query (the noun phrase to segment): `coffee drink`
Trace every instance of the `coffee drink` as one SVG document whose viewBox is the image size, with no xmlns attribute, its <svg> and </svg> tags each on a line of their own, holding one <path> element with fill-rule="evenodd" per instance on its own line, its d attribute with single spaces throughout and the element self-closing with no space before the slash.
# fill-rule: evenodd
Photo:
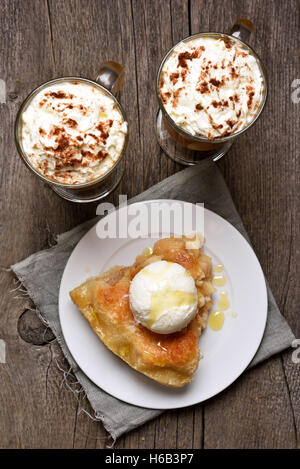
<svg viewBox="0 0 300 469">
<path fill-rule="evenodd" d="M 121 156 L 126 139 L 127 129 L 127 124 L 117 103 L 111 96 L 95 84 L 81 81 L 66 80 L 46 86 L 33 97 L 22 114 L 20 139 L 23 151 L 30 165 L 40 174 L 51 181 L 64 184 L 76 185 L 90 182 L 102 176 L 110 170 Z"/>
<path fill-rule="evenodd" d="M 264 89 L 264 79 L 259 62 L 248 47 L 236 39 L 221 35 L 213 37 L 203 35 L 180 43 L 174 48 L 163 64 L 159 80 L 159 93 L 166 112 L 174 123 L 184 131 L 192 136 L 201 137 L 212 142 L 233 135 L 247 127 L 256 117 L 262 104 Z"/>
</svg>

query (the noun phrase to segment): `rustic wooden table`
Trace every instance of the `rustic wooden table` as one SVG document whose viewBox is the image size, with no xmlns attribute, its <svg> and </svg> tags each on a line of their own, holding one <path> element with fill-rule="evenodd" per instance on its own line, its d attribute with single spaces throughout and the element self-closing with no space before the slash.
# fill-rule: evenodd
<svg viewBox="0 0 300 469">
<path fill-rule="evenodd" d="M 172 45 L 189 34 L 201 31 L 229 31 L 237 17 L 246 16 L 256 24 L 251 42 L 265 63 L 269 75 L 270 89 L 269 99 L 263 116 L 254 127 L 239 139 L 219 165 L 283 314 L 289 322 L 296 336 L 300 338 L 299 306 L 300 292 L 296 269 L 299 264 L 299 105 L 292 98 L 292 81 L 300 78 L 299 5 L 298 1 L 127 0 L 0 0 L 0 78 L 6 82 L 6 103 L 0 104 L 1 128 L 0 200 L 1 212 L 0 226 L 1 258 L 0 339 L 6 341 L 6 364 L 0 364 L 0 448 L 104 448 L 108 441 L 107 435 L 101 424 L 93 421 L 79 409 L 91 410 L 86 399 L 70 391 L 68 385 L 73 387 L 71 375 L 65 382 L 58 367 L 69 369 L 56 342 L 40 346 L 25 342 L 18 333 L 18 318 L 31 306 L 30 301 L 11 291 L 15 287 L 13 275 L 4 269 L 34 252 L 52 245 L 56 234 L 67 230 L 95 215 L 96 205 L 76 205 L 62 200 L 27 170 L 16 153 L 13 135 L 13 125 L 18 108 L 27 94 L 40 83 L 57 76 L 74 75 L 94 78 L 101 62 L 111 59 L 123 63 L 127 72 L 120 99 L 127 112 L 131 132 L 125 176 L 120 186 L 109 199 L 116 202 L 119 193 L 133 196 L 182 168 L 162 154 L 155 137 L 154 122 L 157 109 L 154 86 L 156 72 L 161 58 Z M 246 373 L 224 392 L 205 403 L 186 409 L 171 411 L 118 439 L 115 448 L 294 448 L 300 445 L 300 364 L 292 363 L 292 351 L 288 350 Z"/>
</svg>

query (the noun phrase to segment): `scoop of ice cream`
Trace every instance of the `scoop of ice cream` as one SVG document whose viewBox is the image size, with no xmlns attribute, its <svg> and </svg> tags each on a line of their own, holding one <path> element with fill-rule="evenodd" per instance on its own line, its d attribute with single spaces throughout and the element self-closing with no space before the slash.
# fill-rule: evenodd
<svg viewBox="0 0 300 469">
<path fill-rule="evenodd" d="M 197 311 L 197 291 L 194 280 L 190 273 L 183 267 L 176 263 L 164 261 L 157 261 L 143 268 L 133 279 L 130 286 L 129 296 L 131 309 L 136 320 L 144 326 L 153 331 L 162 334 L 169 334 L 181 330 L 188 325 L 195 315 Z"/>
</svg>

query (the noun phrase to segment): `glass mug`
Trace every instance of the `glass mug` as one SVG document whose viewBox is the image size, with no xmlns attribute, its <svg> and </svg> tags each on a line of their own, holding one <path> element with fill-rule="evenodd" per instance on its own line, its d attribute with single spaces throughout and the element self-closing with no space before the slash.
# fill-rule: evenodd
<svg viewBox="0 0 300 469">
<path fill-rule="evenodd" d="M 99 177 L 84 183 L 76 184 L 67 184 L 54 181 L 49 179 L 37 171 L 31 164 L 23 148 L 21 136 L 22 132 L 22 116 L 34 97 L 42 90 L 49 86 L 57 83 L 74 81 L 95 86 L 107 95 L 112 98 L 119 110 L 125 122 L 127 122 L 126 114 L 116 97 L 120 89 L 124 73 L 123 67 L 119 64 L 115 62 L 106 62 L 101 67 L 95 80 L 78 77 L 64 77 L 53 79 L 44 83 L 32 91 L 27 97 L 22 104 L 17 115 L 15 123 L 15 141 L 18 152 L 26 166 L 39 178 L 50 186 L 58 195 L 67 200 L 74 202 L 84 203 L 96 201 L 106 196 L 114 190 L 120 182 L 123 175 L 125 162 L 125 155 L 128 139 L 128 128 L 126 133 L 122 150 L 117 160 L 109 170 Z"/>
<path fill-rule="evenodd" d="M 168 156 L 175 161 L 184 165 L 193 165 L 198 163 L 205 158 L 210 158 L 216 161 L 227 153 L 235 139 L 249 129 L 256 121 L 263 111 L 266 102 L 268 90 L 267 77 L 266 72 L 257 54 L 245 43 L 248 39 L 253 28 L 253 24 L 249 20 L 241 18 L 237 20 L 231 31 L 231 34 L 215 33 L 201 33 L 190 36 L 179 42 L 168 51 L 161 62 L 157 75 L 156 84 L 156 90 L 159 106 L 156 121 L 156 133 L 159 145 Z M 175 123 L 166 110 L 162 101 L 160 94 L 160 89 L 161 75 L 164 64 L 179 44 L 193 40 L 199 37 L 224 38 L 229 40 L 234 40 L 250 53 L 257 60 L 263 79 L 263 93 L 258 111 L 251 121 L 245 128 L 229 136 L 221 138 L 216 138 L 212 141 L 206 138 L 191 134 Z"/>
</svg>

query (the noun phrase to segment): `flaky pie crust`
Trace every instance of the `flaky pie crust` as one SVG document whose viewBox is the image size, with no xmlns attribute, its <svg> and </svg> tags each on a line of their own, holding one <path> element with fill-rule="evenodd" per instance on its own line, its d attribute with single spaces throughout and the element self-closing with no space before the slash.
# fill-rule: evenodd
<svg viewBox="0 0 300 469">
<path fill-rule="evenodd" d="M 135 262 L 131 267 L 117 266 L 97 277 L 91 278 L 70 292 L 71 297 L 98 336 L 107 347 L 134 369 L 162 384 L 175 387 L 180 387 L 190 382 L 198 366 L 200 351 L 198 347 L 198 339 L 207 322 L 208 312 L 212 304 L 211 294 L 214 290 L 211 281 L 211 259 L 203 253 L 202 249 L 186 249 L 186 237 L 178 238 L 172 237 L 159 240 L 154 244 L 152 254 L 143 254 L 137 257 Z M 129 293 L 130 281 L 144 266 L 159 260 L 164 260 L 179 263 L 190 272 L 195 281 L 198 294 L 198 310 L 196 316 L 186 328 L 179 332 L 165 335 L 154 333 L 136 322 L 129 306 Z"/>
</svg>

